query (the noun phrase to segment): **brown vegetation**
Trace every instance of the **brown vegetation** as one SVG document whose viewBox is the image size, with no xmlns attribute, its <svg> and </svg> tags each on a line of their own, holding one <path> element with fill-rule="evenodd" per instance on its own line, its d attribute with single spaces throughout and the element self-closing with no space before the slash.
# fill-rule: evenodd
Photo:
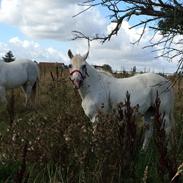
<svg viewBox="0 0 183 183">
<path fill-rule="evenodd" d="M 183 143 L 182 139 L 183 131 L 183 110 L 182 101 L 183 97 L 177 95 L 176 109 L 175 113 L 176 121 L 176 143 L 172 152 L 166 149 L 166 141 L 164 138 L 164 132 L 159 125 L 163 119 L 163 114 L 158 114 L 158 105 L 157 108 L 155 133 L 151 143 L 146 152 L 141 151 L 143 132 L 142 122 L 139 122 L 134 112 L 134 106 L 130 106 L 130 95 L 127 94 L 126 101 L 123 101 L 113 113 L 106 115 L 100 114 L 99 121 L 96 125 L 95 133 L 91 124 L 81 108 L 81 100 L 77 90 L 73 89 L 72 85 L 68 78 L 68 70 L 62 71 L 54 68 L 47 68 L 46 74 L 41 77 L 37 99 L 37 105 L 33 108 L 25 109 L 22 104 L 23 98 L 18 88 L 15 92 L 13 102 L 10 95 L 9 99 L 13 104 L 14 108 L 10 108 L 13 115 L 9 118 L 10 114 L 0 107 L 0 125 L 0 182 L 21 182 L 56 183 L 60 182 L 65 183 L 80 182 L 84 183 L 109 182 L 170 182 L 171 179 L 175 182 L 181 182 L 181 172 L 176 174 L 176 170 L 183 161 Z M 157 105 L 161 104 L 157 100 Z"/>
</svg>

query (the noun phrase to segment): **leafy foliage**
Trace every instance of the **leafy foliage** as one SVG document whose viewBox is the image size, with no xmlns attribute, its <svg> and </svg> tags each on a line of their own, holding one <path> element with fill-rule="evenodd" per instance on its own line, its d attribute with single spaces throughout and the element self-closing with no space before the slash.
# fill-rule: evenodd
<svg viewBox="0 0 183 183">
<path fill-rule="evenodd" d="M 105 63 L 102 67 L 103 69 L 111 73 L 112 73 L 112 67 L 110 65 L 106 64 Z"/>
<path fill-rule="evenodd" d="M 161 30 L 161 32 L 163 35 L 168 34 L 178 34 L 183 35 L 183 17 L 182 19 L 183 15 L 183 7 L 181 8 L 176 8 L 176 7 L 173 9 L 166 9 L 168 8 L 162 9 L 162 13 L 163 11 L 165 15 L 166 13 L 166 15 L 163 19 L 159 21 L 158 26 L 159 30 Z"/>
</svg>

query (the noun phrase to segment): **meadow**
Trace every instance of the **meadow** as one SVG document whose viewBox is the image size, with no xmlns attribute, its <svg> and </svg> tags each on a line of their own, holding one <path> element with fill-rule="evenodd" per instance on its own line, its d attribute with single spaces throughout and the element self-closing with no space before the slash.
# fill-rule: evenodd
<svg viewBox="0 0 183 183">
<path fill-rule="evenodd" d="M 163 115 L 159 113 L 158 109 L 161 104 L 157 96 L 154 132 L 153 137 L 146 152 L 141 150 L 143 138 L 143 126 L 142 119 L 133 114 L 133 106 L 130 106 L 130 96 L 127 95 L 126 101 L 122 101 L 128 106 L 125 110 L 119 105 L 117 109 L 111 114 L 106 115 L 100 114 L 95 133 L 93 133 L 92 124 L 85 115 L 81 107 L 81 100 L 77 90 L 73 88 L 68 76 L 68 70 L 59 70 L 54 67 L 42 70 L 36 100 L 36 106 L 25 108 L 23 105 L 24 97 L 20 89 L 8 92 L 8 97 L 9 103 L 7 107 L 1 106 L 0 109 L 0 182 L 5 183 L 17 182 L 18 183 L 142 183 L 160 183 L 175 182 L 182 182 L 183 180 L 181 173 L 183 165 L 183 88 L 178 86 L 183 86 L 183 83 L 176 82 L 174 86 L 176 95 L 175 110 L 174 114 L 176 123 L 172 145 L 172 149 L 167 149 L 167 142 L 165 137 L 165 133 L 161 126 L 163 122 Z M 171 80 L 177 79 L 172 76 Z"/>
</svg>

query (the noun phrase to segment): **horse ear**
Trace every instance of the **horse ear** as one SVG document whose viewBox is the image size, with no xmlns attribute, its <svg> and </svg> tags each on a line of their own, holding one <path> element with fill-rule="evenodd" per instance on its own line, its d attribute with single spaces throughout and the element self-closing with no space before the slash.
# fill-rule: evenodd
<svg viewBox="0 0 183 183">
<path fill-rule="evenodd" d="M 87 51 L 87 52 L 84 56 L 83 54 L 83 59 L 86 60 L 89 54 L 89 51 Z"/>
<path fill-rule="evenodd" d="M 73 57 L 73 55 L 70 49 L 68 51 L 68 55 L 71 60 Z"/>
<path fill-rule="evenodd" d="M 83 54 L 83 59 L 86 60 L 89 54 L 90 46 L 90 40 L 88 38 L 88 50 L 86 54 L 84 56 Z"/>
</svg>

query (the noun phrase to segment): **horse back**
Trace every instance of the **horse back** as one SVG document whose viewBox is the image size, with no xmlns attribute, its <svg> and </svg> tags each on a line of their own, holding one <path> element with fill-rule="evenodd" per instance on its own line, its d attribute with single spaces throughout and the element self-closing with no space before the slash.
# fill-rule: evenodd
<svg viewBox="0 0 183 183">
<path fill-rule="evenodd" d="M 125 102 L 126 98 L 127 91 L 130 95 L 131 104 L 135 106 L 135 105 L 139 104 L 141 106 L 141 110 L 143 111 L 147 110 L 150 106 L 154 105 L 156 99 L 157 93 L 157 91 L 160 97 L 160 100 L 162 100 L 162 105 L 167 105 L 165 101 L 169 100 L 170 101 L 174 100 L 173 99 L 173 93 L 171 88 L 170 87 L 171 84 L 170 81 L 163 77 L 157 74 L 151 73 L 147 73 L 143 74 L 140 74 L 132 77 L 119 79 L 115 78 L 111 81 L 107 87 L 110 91 L 109 90 L 110 96 L 110 100 L 115 105 L 120 102 Z"/>
<path fill-rule="evenodd" d="M 142 77 L 143 82 L 145 82 L 148 88 L 150 88 L 151 95 L 151 100 L 152 106 L 154 106 L 158 95 L 159 98 L 161 103 L 160 104 L 160 108 L 161 112 L 166 112 L 170 113 L 173 109 L 174 103 L 174 92 L 171 81 L 162 76 L 153 73 L 149 73 L 144 76 L 146 77 Z"/>
<path fill-rule="evenodd" d="M 28 81 L 33 81 L 37 80 L 39 74 L 38 73 L 38 67 L 35 63 L 30 60 L 16 60 L 16 61 L 9 63 L 1 63 L 0 68 L 1 66 L 0 73 L 0 85 L 4 86 L 6 88 L 13 88 L 18 87 L 22 85 Z"/>
</svg>

